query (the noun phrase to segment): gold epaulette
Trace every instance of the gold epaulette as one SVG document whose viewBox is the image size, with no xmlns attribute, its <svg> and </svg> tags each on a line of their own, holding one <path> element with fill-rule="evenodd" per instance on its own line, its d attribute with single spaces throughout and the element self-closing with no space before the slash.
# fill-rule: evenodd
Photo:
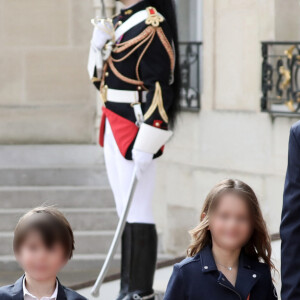
<svg viewBox="0 0 300 300">
<path fill-rule="evenodd" d="M 146 18 L 145 23 L 154 27 L 158 27 L 160 24 L 160 23 L 164 21 L 164 17 L 160 15 L 154 7 L 150 6 L 146 8 L 147 14 L 148 12 L 148 17 Z"/>
</svg>

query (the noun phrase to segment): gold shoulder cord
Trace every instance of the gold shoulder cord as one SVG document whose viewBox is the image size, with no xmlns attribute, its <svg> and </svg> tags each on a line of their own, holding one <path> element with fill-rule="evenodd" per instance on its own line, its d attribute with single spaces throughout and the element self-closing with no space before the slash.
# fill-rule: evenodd
<svg viewBox="0 0 300 300">
<path fill-rule="evenodd" d="M 158 36 L 164 47 L 170 59 L 171 72 L 173 72 L 175 64 L 175 59 L 173 50 L 161 27 L 158 25 L 164 20 L 162 16 L 159 15 L 154 7 L 148 7 L 147 10 L 148 14 L 148 18 L 146 20 L 146 24 L 152 25 L 155 29 Z M 144 116 L 144 120 L 147 120 L 154 112 L 157 107 L 159 112 L 159 113 L 165 123 L 168 123 L 168 117 L 163 105 L 162 91 L 160 85 L 158 81 L 156 81 L 155 86 L 155 90 L 151 105 L 150 106 Z"/>
<path fill-rule="evenodd" d="M 150 6 L 146 8 L 147 13 L 148 11 L 148 16 L 145 22 L 147 25 L 151 25 L 155 30 L 160 40 L 169 56 L 170 60 L 171 72 L 173 72 L 175 64 L 175 61 L 173 49 L 169 41 L 165 35 L 162 28 L 160 27 L 160 23 L 164 21 L 164 18 L 159 14 L 155 8 Z"/>
<path fill-rule="evenodd" d="M 173 72 L 175 65 L 175 58 L 173 49 L 164 33 L 161 27 L 157 28 L 157 31 L 156 31 L 162 43 L 165 48 L 165 49 L 169 56 L 170 60 L 171 72 Z"/>
<path fill-rule="evenodd" d="M 172 73 L 175 65 L 175 59 L 173 49 L 159 24 L 165 19 L 157 12 L 157 10 L 153 7 L 147 7 L 148 16 L 145 22 L 148 25 L 144 31 L 134 38 L 124 42 L 115 45 L 114 53 L 120 53 L 129 48 L 130 47 L 134 46 L 132 50 L 121 58 L 115 60 L 111 55 L 109 58 L 106 65 L 108 64 L 113 73 L 121 80 L 126 82 L 130 84 L 141 86 L 143 90 L 147 90 L 143 82 L 140 78 L 138 70 L 142 58 L 152 42 L 154 38 L 155 34 L 157 34 L 167 53 L 170 59 L 170 68 Z M 146 45 L 139 57 L 137 63 L 136 68 L 136 72 L 137 80 L 127 77 L 120 73 L 114 65 L 114 63 L 120 62 L 126 59 L 133 53 L 141 46 L 146 43 Z M 153 113 L 157 107 L 162 118 L 164 122 L 168 123 L 168 117 L 164 108 L 161 87 L 158 81 L 155 84 L 155 90 L 152 102 L 149 108 L 145 114 L 143 119 L 147 120 Z M 102 99 L 103 97 L 105 101 L 105 86 L 102 86 L 103 92 Z"/>
</svg>

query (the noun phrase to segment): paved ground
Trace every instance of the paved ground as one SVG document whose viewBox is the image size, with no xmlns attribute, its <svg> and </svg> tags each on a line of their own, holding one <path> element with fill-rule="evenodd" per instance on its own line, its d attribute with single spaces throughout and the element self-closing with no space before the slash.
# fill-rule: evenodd
<svg viewBox="0 0 300 300">
<path fill-rule="evenodd" d="M 101 295 L 97 298 L 93 298 L 90 294 L 90 292 L 91 288 L 86 288 L 78 291 L 79 293 L 83 295 L 87 298 L 89 299 L 108 300 L 113 300 L 115 299 L 117 295 L 119 290 L 120 283 L 119 279 L 115 281 L 109 282 L 102 285 L 102 287 L 100 291 Z M 161 291 L 165 291 L 167 284 L 172 272 L 172 267 L 168 267 L 166 268 L 158 269 L 155 275 L 155 280 L 154 287 L 155 289 L 160 295 L 157 296 L 157 300 L 162 299 L 162 295 Z"/>
<path fill-rule="evenodd" d="M 172 267 L 168 267 L 161 269 L 157 270 L 155 277 L 154 287 L 156 291 L 160 291 L 161 292 L 165 291 L 167 284 L 172 272 Z M 102 285 L 100 297 L 96 298 L 98 300 L 114 300 L 119 290 L 120 280 L 109 282 Z M 278 270 L 280 270 L 280 241 L 272 242 L 273 252 L 273 260 L 275 263 Z M 89 299 L 95 299 L 90 294 L 91 287 L 77 291 Z M 279 278 L 278 273 L 275 277 L 276 284 L 276 288 L 279 294 L 281 284 Z M 162 299 L 161 293 L 156 299 Z"/>
</svg>

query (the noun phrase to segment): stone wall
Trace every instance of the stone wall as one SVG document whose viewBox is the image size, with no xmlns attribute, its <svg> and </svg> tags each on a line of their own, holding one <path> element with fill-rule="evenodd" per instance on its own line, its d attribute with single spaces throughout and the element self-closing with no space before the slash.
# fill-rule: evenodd
<svg viewBox="0 0 300 300">
<path fill-rule="evenodd" d="M 260 200 L 271 233 L 278 232 L 282 201 L 283 184 L 287 160 L 287 147 L 289 127 L 297 120 L 285 117 L 273 119 L 266 113 L 260 113 L 261 40 L 300 40 L 299 24 L 300 6 L 296 0 L 274 0 L 205 0 L 197 8 L 203 10 L 202 32 L 198 32 L 190 37 L 203 37 L 202 74 L 202 110 L 198 113 L 182 113 L 179 117 L 174 137 L 166 148 L 165 155 L 159 159 L 157 185 L 154 207 L 159 230 L 163 232 L 164 246 L 167 251 L 182 255 L 188 243 L 187 230 L 196 225 L 204 198 L 212 186 L 224 177 L 232 177 L 244 180 L 254 188 Z M 99 99 L 94 87 L 90 83 L 86 69 L 89 43 L 92 31 L 90 21 L 100 0 L 0 0 L 0 144 L 81 143 L 89 144 L 97 142 L 97 132 L 99 124 Z M 111 11 L 107 14 L 112 14 L 114 0 L 107 0 Z"/>
<path fill-rule="evenodd" d="M 89 43 L 92 31 L 90 20 L 95 14 L 92 0 L 21 0 L 0 0 L 0 139 L 0 143 L 34 143 L 95 143 L 96 96 L 95 89 L 90 83 L 86 69 Z"/>
<path fill-rule="evenodd" d="M 290 126 L 298 119 L 283 117 L 272 119 L 269 114 L 260 112 L 261 50 L 260 41 L 265 40 L 279 40 L 299 39 L 299 18 L 290 18 L 291 7 L 286 5 L 286 1 L 260 0 L 203 0 L 203 34 L 202 107 L 199 113 L 182 113 L 179 118 L 174 137 L 166 148 L 164 157 L 160 159 L 155 200 L 155 211 L 160 230 L 164 232 L 164 244 L 167 251 L 177 254 L 183 254 L 189 242 L 187 231 L 197 224 L 204 199 L 212 186 L 222 179 L 230 177 L 241 179 L 253 187 L 258 196 L 271 234 L 279 231 L 282 202 L 282 194 L 287 161 L 287 147 Z M 299 1 L 289 1 L 292 5 L 293 15 L 300 15 Z"/>
</svg>

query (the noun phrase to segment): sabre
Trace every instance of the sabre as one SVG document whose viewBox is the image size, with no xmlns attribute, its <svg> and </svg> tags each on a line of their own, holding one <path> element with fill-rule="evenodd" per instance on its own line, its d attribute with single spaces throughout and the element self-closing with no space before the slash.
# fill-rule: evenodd
<svg viewBox="0 0 300 300">
<path fill-rule="evenodd" d="M 102 9 L 101 13 L 103 19 L 104 17 L 106 19 L 107 18 L 106 11 L 105 7 L 104 0 L 102 0 L 100 1 L 101 5 L 101 11 Z"/>
<path fill-rule="evenodd" d="M 138 179 L 137 180 L 136 173 L 136 168 L 134 168 L 127 196 L 127 200 L 125 208 L 119 220 L 117 228 L 111 245 L 109 251 L 99 275 L 91 291 L 91 295 L 94 297 L 98 297 L 99 295 L 100 288 L 104 280 L 110 265 L 115 253 L 126 223 L 127 218 L 133 198 Z M 135 143 L 134 147 L 136 149 L 154 154 L 169 140 L 173 133 L 172 131 L 159 129 L 144 123 L 141 123 L 139 131 Z"/>
<path fill-rule="evenodd" d="M 116 251 L 119 242 L 125 226 L 128 214 L 131 204 L 136 186 L 137 182 L 136 174 L 136 170 L 134 167 L 134 169 L 131 180 L 129 191 L 127 197 L 127 201 L 125 209 L 122 214 L 120 219 L 119 220 L 117 228 L 111 245 L 109 251 L 102 268 L 100 273 L 91 291 L 91 295 L 94 297 L 98 297 L 99 295 L 99 291 L 102 284 L 109 269 L 109 267 Z"/>
</svg>

